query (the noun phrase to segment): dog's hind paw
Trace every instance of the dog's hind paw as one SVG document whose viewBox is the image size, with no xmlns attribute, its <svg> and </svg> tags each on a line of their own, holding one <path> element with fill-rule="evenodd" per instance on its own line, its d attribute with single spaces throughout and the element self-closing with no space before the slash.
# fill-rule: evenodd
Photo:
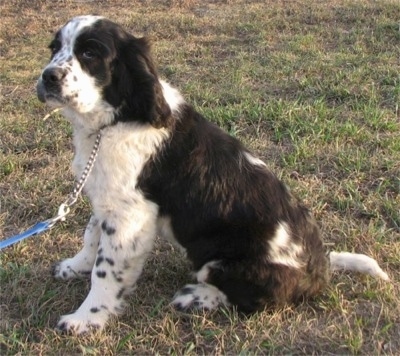
<svg viewBox="0 0 400 356">
<path fill-rule="evenodd" d="M 203 283 L 197 284 L 189 284 L 185 286 L 180 290 L 176 293 L 171 303 L 175 307 L 180 310 L 195 309 L 209 310 L 216 309 L 220 305 L 229 305 L 226 295 L 214 286 L 209 284 Z"/>
</svg>

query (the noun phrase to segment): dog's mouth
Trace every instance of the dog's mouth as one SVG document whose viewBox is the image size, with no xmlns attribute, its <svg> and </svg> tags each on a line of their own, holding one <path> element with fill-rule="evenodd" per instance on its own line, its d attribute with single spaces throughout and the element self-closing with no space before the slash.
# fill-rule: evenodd
<svg viewBox="0 0 400 356">
<path fill-rule="evenodd" d="M 44 103 L 52 104 L 53 103 L 62 105 L 66 103 L 66 100 L 63 98 L 55 94 L 49 93 L 48 93 L 43 96 L 42 95 L 38 95 L 39 100 Z"/>
<path fill-rule="evenodd" d="M 66 100 L 58 93 L 53 91 L 49 91 L 43 84 L 41 80 L 40 79 L 37 85 L 37 96 L 39 100 L 40 101 L 47 104 L 51 106 L 62 106 L 66 104 Z"/>
</svg>

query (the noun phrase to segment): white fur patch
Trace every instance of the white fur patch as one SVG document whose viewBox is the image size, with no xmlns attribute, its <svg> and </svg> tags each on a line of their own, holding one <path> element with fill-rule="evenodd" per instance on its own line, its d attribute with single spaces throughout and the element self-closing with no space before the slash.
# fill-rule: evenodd
<svg viewBox="0 0 400 356">
<path fill-rule="evenodd" d="M 218 268 L 218 267 L 220 263 L 219 261 L 211 261 L 207 263 L 203 265 L 203 266 L 196 274 L 196 278 L 199 283 L 203 283 L 207 282 L 208 276 L 211 269 L 213 269 Z"/>
<path fill-rule="evenodd" d="M 157 220 L 157 232 L 160 237 L 166 240 L 175 246 L 185 255 L 187 253 L 185 248 L 181 245 L 179 243 L 176 239 L 173 232 L 170 219 L 171 218 L 163 216 L 165 217 L 159 217 Z"/>
<path fill-rule="evenodd" d="M 226 295 L 222 292 L 216 287 L 212 285 L 204 283 L 197 284 L 189 284 L 176 293 L 171 304 L 180 309 L 191 309 L 189 308 L 210 310 L 215 309 L 220 305 L 229 305 Z"/>
<path fill-rule="evenodd" d="M 163 80 L 160 80 L 161 85 L 163 90 L 163 94 L 166 101 L 170 107 L 170 108 L 172 112 L 177 111 L 179 111 L 179 107 L 186 101 L 184 99 L 178 90 L 172 87 L 170 84 Z"/>
<path fill-rule="evenodd" d="M 295 268 L 301 268 L 303 263 L 299 260 L 299 256 L 303 251 L 302 247 L 294 243 L 291 239 L 289 229 L 286 223 L 279 223 L 275 236 L 269 243 L 269 256 L 270 262 L 284 265 Z"/>
<path fill-rule="evenodd" d="M 71 39 L 71 41 L 80 33 L 83 28 L 90 26 L 98 20 L 103 18 L 102 16 L 90 15 L 84 15 L 82 16 L 76 16 L 66 23 L 62 30 L 66 38 L 67 39 Z"/>
<path fill-rule="evenodd" d="M 345 270 L 356 271 L 362 273 L 368 274 L 375 277 L 388 281 L 389 279 L 388 275 L 381 269 L 376 260 L 363 254 L 359 254 L 346 252 L 333 252 L 333 251 L 329 253 L 331 268 L 332 271 L 339 270 Z"/>
<path fill-rule="evenodd" d="M 248 152 L 243 152 L 243 155 L 248 162 L 253 165 L 257 166 L 266 167 L 266 165 L 262 160 L 258 158 L 253 156 L 253 155 Z"/>
<path fill-rule="evenodd" d="M 89 196 L 94 207 L 103 210 L 114 210 L 123 201 L 133 204 L 136 198 L 142 195 L 136 188 L 137 179 L 147 161 L 169 136 L 169 130 L 164 128 L 156 129 L 149 124 L 135 123 L 118 123 L 117 125 L 109 126 L 102 131 L 102 136 L 96 162 L 85 186 L 85 191 Z M 82 129 L 74 131 L 74 145 L 76 149 L 76 155 L 73 162 L 73 168 L 77 178 L 81 175 L 92 150 L 95 139 L 94 135 L 88 137 L 88 133 Z"/>
</svg>

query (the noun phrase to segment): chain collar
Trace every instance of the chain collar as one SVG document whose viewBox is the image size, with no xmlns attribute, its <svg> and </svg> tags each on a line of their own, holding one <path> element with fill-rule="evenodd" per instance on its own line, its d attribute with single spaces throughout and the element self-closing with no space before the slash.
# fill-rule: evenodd
<svg viewBox="0 0 400 356">
<path fill-rule="evenodd" d="M 101 138 L 101 132 L 99 132 L 96 137 L 96 139 L 90 156 L 82 174 L 79 180 L 75 182 L 73 190 L 70 194 L 67 200 L 59 206 L 58 213 L 54 218 L 50 219 L 52 221 L 52 225 L 59 220 L 64 221 L 66 215 L 70 212 L 70 208 L 77 200 L 84 186 L 93 167 L 99 150 Z"/>
</svg>

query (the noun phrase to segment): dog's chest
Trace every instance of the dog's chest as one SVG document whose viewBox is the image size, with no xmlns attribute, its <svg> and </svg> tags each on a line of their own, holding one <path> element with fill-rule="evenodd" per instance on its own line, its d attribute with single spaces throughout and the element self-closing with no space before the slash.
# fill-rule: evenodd
<svg viewBox="0 0 400 356">
<path fill-rule="evenodd" d="M 157 153 L 159 147 L 168 136 L 168 132 L 163 129 L 155 129 L 150 126 L 119 124 L 103 130 L 99 148 L 96 159 L 91 172 L 87 180 L 84 190 L 94 205 L 99 201 L 125 199 L 133 198 L 134 195 L 139 193 L 136 190 L 137 181 L 145 164 L 153 155 Z M 75 132 L 74 136 L 75 154 L 73 165 L 73 170 L 78 180 L 86 166 L 93 149 L 96 135 L 87 136 L 83 135 L 79 132 Z"/>
</svg>

